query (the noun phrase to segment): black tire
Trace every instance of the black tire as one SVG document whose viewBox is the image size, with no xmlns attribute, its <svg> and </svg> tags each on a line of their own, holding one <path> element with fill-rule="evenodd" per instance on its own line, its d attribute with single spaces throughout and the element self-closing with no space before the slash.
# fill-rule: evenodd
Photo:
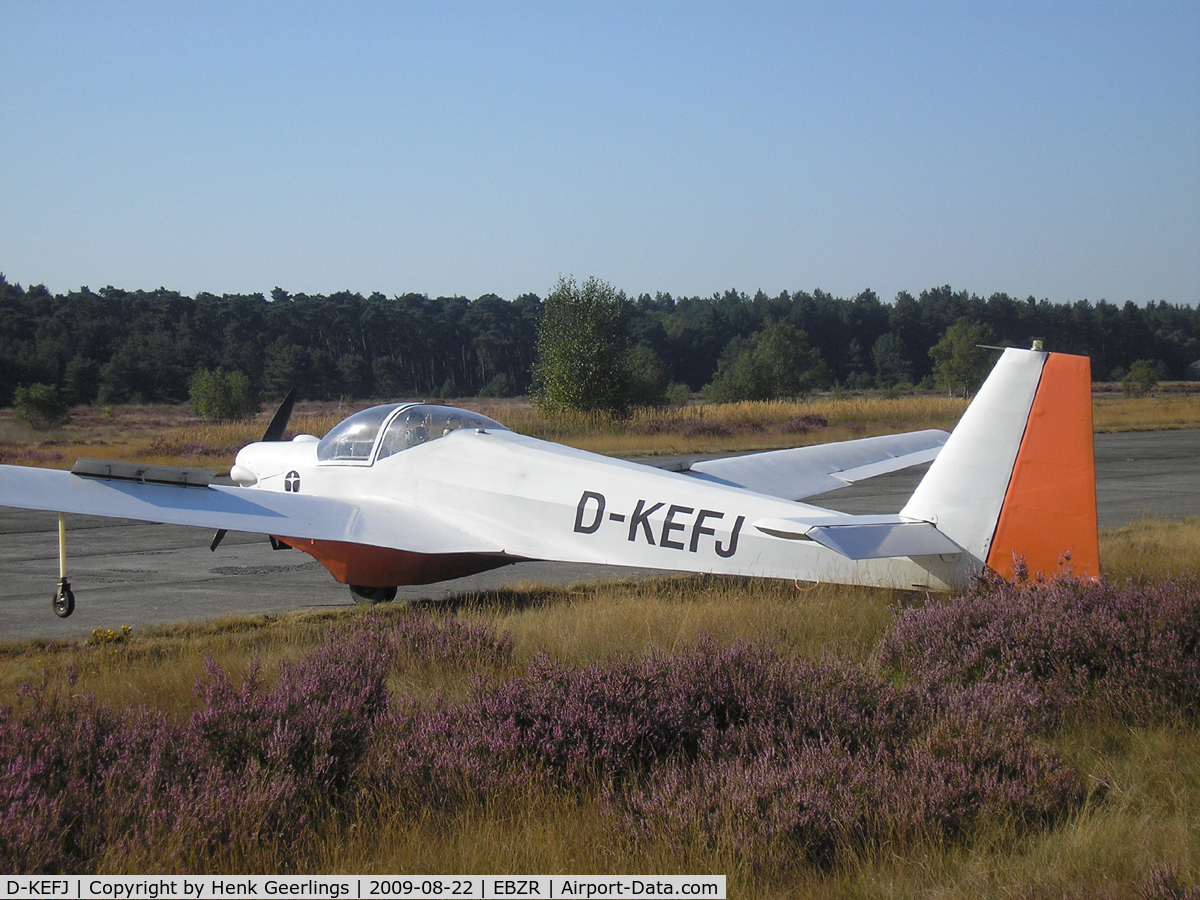
<svg viewBox="0 0 1200 900">
<path fill-rule="evenodd" d="M 394 586 L 388 587 L 377 587 L 349 585 L 350 590 L 355 602 L 361 605 L 373 605 L 383 602 L 389 602 L 394 600 L 398 589 Z"/>
<path fill-rule="evenodd" d="M 66 618 L 72 615 L 75 609 L 75 599 L 72 591 L 69 585 L 61 585 L 52 597 L 52 604 L 55 614 L 61 618 Z"/>
</svg>

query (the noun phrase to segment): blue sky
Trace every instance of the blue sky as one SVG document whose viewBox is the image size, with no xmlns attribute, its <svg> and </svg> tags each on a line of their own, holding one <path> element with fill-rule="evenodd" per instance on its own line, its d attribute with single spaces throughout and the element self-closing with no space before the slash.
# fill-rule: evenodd
<svg viewBox="0 0 1200 900">
<path fill-rule="evenodd" d="M 1200 3 L 473 3 L 71 2 L 7 0 L 0 4 L 0 270 L 12 281 L 66 291 L 82 285 L 212 292 L 420 292 L 437 295 L 546 293 L 559 275 L 597 276 L 630 293 L 823 289 L 845 297 L 871 287 L 884 299 L 938 285 L 1053 300 L 1200 301 Z"/>
</svg>

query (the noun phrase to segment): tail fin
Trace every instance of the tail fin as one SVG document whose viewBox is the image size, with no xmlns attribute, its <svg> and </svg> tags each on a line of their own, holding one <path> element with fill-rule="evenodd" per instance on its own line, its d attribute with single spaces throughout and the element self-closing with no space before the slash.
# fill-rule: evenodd
<svg viewBox="0 0 1200 900">
<path fill-rule="evenodd" d="M 1071 572 L 1082 577 L 1099 576 L 1099 562 L 1089 358 L 1084 357 L 1007 348 L 901 514 L 928 521 L 970 553 L 976 563 L 1011 578 L 1015 560 L 1023 557 L 1030 571 L 1051 575 L 1060 570 L 1060 559 L 1069 554 Z"/>
</svg>

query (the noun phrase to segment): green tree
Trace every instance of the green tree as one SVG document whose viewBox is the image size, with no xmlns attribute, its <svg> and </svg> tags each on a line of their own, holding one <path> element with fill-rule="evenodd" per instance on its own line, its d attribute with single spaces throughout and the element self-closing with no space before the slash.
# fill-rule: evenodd
<svg viewBox="0 0 1200 900">
<path fill-rule="evenodd" d="M 667 401 L 667 390 L 670 383 L 669 375 L 663 362 L 651 348 L 643 344 L 638 344 L 631 349 L 628 358 L 629 388 L 629 399 L 633 406 L 664 406 Z"/>
<path fill-rule="evenodd" d="M 1158 382 L 1155 364 L 1154 360 L 1142 359 L 1131 364 L 1129 371 L 1121 381 L 1124 392 L 1126 397 L 1145 397 L 1150 395 Z"/>
<path fill-rule="evenodd" d="M 934 373 L 938 386 L 953 395 L 960 392 L 964 396 L 969 396 L 977 390 L 989 371 L 992 360 L 992 353 L 980 345 L 994 343 L 995 339 L 991 327 L 963 317 L 955 321 L 946 331 L 940 340 L 928 352 L 934 363 Z"/>
<path fill-rule="evenodd" d="M 534 399 L 543 408 L 549 410 L 605 411 L 623 415 L 629 408 L 628 360 L 630 349 L 624 326 L 624 297 L 605 282 L 590 276 L 580 287 L 573 279 L 561 278 L 544 302 L 534 369 L 537 386 Z"/>
<path fill-rule="evenodd" d="M 705 389 L 706 396 L 717 402 L 732 402 L 746 400 L 765 400 L 801 397 L 813 389 L 828 384 L 829 372 L 818 350 L 809 347 L 806 333 L 785 321 L 768 320 L 764 328 L 749 342 L 742 341 L 732 342 L 719 365 L 716 377 Z"/>
<path fill-rule="evenodd" d="M 518 391 L 515 379 L 506 372 L 500 372 L 491 379 L 480 391 L 477 396 L 487 398 L 503 398 L 516 396 Z"/>
<path fill-rule="evenodd" d="M 342 393 L 347 399 L 356 399 L 371 396 L 371 368 L 363 357 L 356 353 L 349 353 L 342 356 L 338 361 L 337 367 Z"/>
<path fill-rule="evenodd" d="M 70 410 L 60 397 L 56 386 L 38 383 L 27 386 L 18 387 L 15 392 L 14 403 L 15 410 L 14 418 L 36 430 L 45 431 L 66 423 L 70 420 Z"/>
<path fill-rule="evenodd" d="M 895 332 L 887 332 L 879 337 L 872 347 L 871 354 L 876 370 L 876 380 L 879 387 L 889 388 L 912 380 L 912 363 L 906 358 L 904 342 Z"/>
<path fill-rule="evenodd" d="M 374 359 L 372 366 L 372 373 L 376 396 L 381 398 L 396 399 L 413 391 L 406 378 L 400 361 L 390 356 L 381 356 Z"/>
<path fill-rule="evenodd" d="M 89 403 L 97 397 L 100 366 L 92 360 L 85 357 L 81 354 L 76 354 L 66 365 L 62 384 L 66 398 L 75 403 Z"/>
<path fill-rule="evenodd" d="M 220 422 L 244 420 L 253 417 L 259 410 L 259 399 L 248 378 L 242 373 L 219 368 L 215 370 L 200 370 L 190 380 L 190 401 L 193 411 L 207 422 Z"/>
<path fill-rule="evenodd" d="M 298 387 L 302 395 L 310 395 L 315 377 L 316 364 L 312 353 L 292 342 L 284 336 L 280 336 L 266 348 L 263 379 L 267 396 L 284 397 L 292 387 Z"/>
</svg>

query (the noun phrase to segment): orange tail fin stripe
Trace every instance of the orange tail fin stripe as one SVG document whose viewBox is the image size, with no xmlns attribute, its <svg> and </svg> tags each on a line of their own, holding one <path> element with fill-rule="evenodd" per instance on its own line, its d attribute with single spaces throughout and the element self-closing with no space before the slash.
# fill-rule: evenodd
<svg viewBox="0 0 1200 900">
<path fill-rule="evenodd" d="M 1051 353 L 1045 363 L 987 558 L 987 566 L 1005 577 L 1012 577 L 1014 558 L 1023 556 L 1031 573 L 1054 574 L 1060 570 L 1060 557 L 1069 552 L 1071 570 L 1076 576 L 1095 577 L 1100 574 L 1096 504 L 1090 368 L 1089 358 Z"/>
</svg>

